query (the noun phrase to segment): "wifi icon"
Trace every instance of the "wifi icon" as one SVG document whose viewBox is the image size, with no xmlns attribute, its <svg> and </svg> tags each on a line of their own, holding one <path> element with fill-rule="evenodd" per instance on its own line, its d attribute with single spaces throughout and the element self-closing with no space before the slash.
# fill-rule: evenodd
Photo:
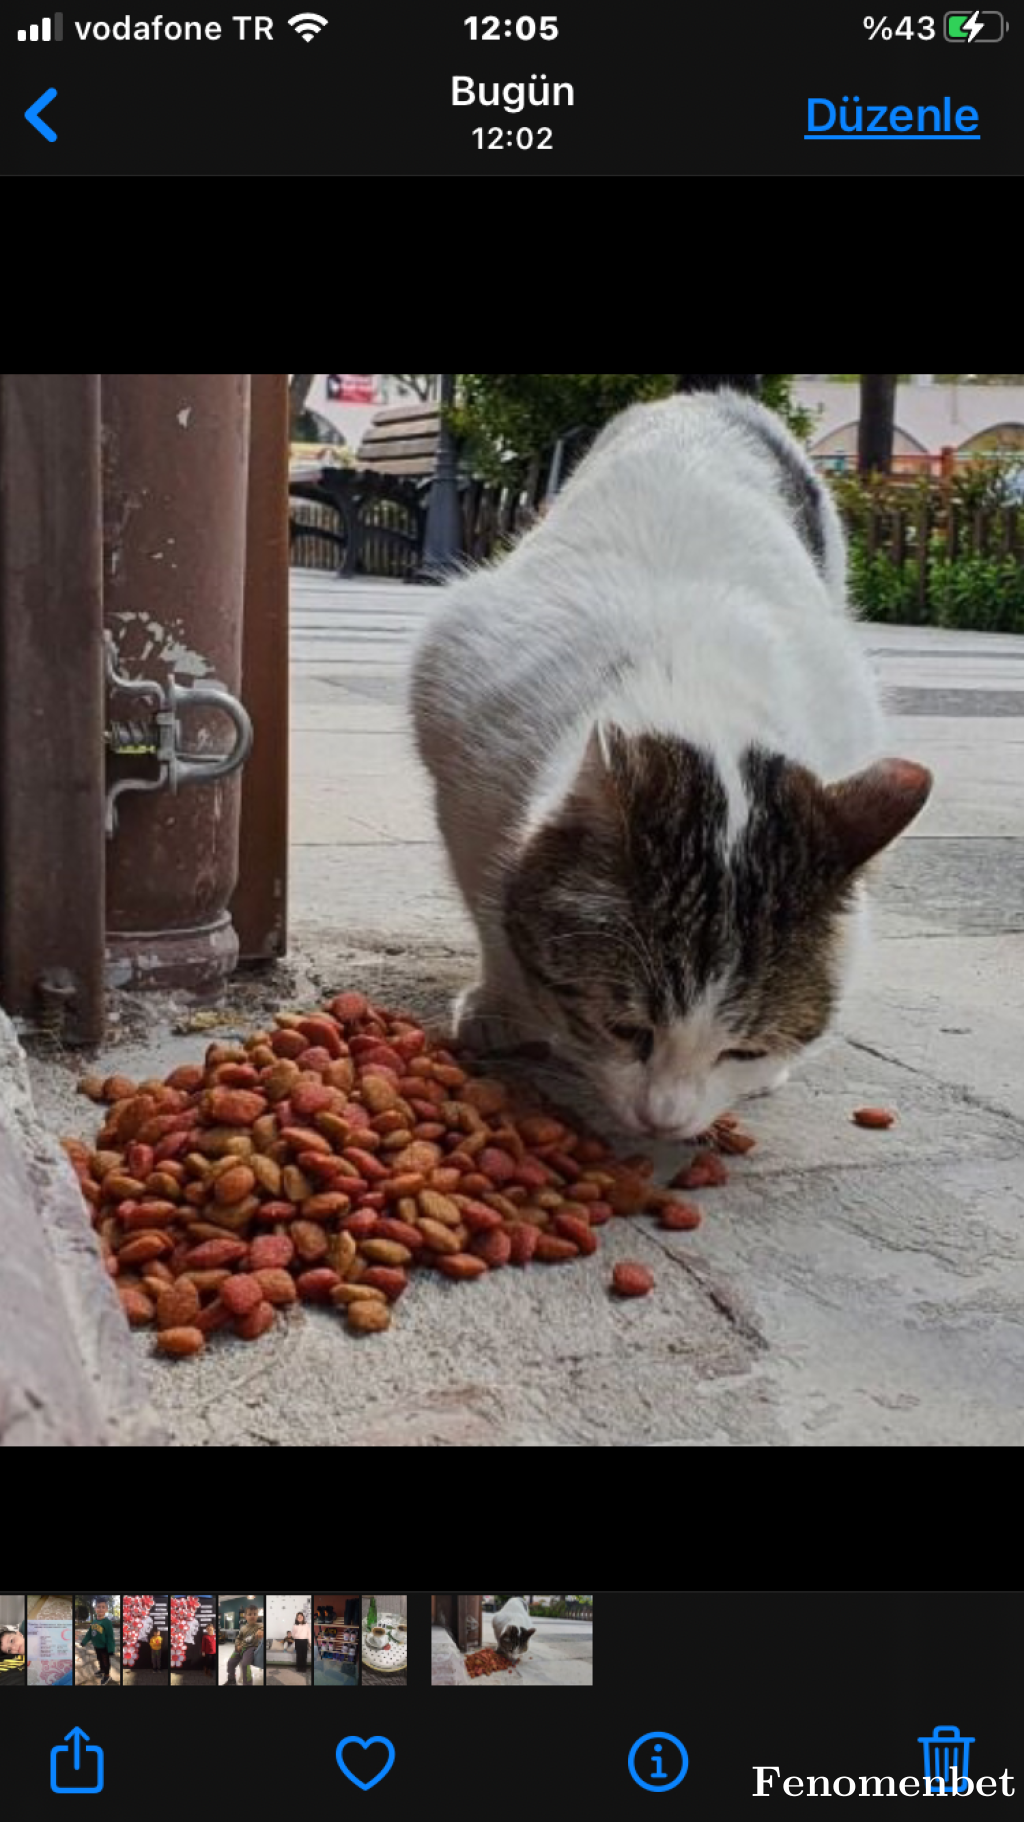
<svg viewBox="0 0 1024 1822">
<path fill-rule="evenodd" d="M 328 22 L 327 18 L 314 12 L 300 12 L 289 19 L 288 24 L 307 41 L 316 36 Z"/>
</svg>

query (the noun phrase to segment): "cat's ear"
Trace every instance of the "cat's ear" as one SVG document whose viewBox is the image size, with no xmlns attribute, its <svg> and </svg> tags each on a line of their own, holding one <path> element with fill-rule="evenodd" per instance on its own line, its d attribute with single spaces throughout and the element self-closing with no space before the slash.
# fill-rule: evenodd
<svg viewBox="0 0 1024 1822">
<path fill-rule="evenodd" d="M 931 793 L 934 777 L 924 766 L 902 759 L 880 760 L 864 771 L 825 789 L 833 830 L 838 834 L 844 858 L 851 872 L 861 868 L 897 838 L 923 809 Z"/>
<path fill-rule="evenodd" d="M 569 795 L 568 804 L 575 814 L 582 812 L 598 819 L 610 819 L 619 814 L 615 777 L 616 758 L 624 744 L 624 737 L 613 727 L 597 724 L 591 731 L 580 766 Z"/>
<path fill-rule="evenodd" d="M 536 1628 L 524 1629 L 521 1632 L 521 1640 L 524 1646 L 531 1637 L 535 1635 Z"/>
</svg>

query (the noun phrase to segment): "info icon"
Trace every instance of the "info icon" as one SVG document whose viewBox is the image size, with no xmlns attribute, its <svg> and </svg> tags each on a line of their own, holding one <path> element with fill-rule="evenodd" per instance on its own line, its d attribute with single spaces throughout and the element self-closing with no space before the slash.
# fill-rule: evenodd
<svg viewBox="0 0 1024 1822">
<path fill-rule="evenodd" d="M 652 1793 L 668 1791 L 678 1786 L 686 1775 L 688 1768 L 688 1755 L 685 1746 L 675 1735 L 666 1731 L 647 1733 L 634 1742 L 629 1754 L 628 1767 L 631 1777 L 641 1788 Z"/>
</svg>

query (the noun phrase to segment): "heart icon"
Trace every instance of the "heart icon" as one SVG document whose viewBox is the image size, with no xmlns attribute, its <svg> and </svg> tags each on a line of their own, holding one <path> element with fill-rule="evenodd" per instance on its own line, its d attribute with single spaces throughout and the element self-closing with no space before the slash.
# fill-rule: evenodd
<svg viewBox="0 0 1024 1822">
<path fill-rule="evenodd" d="M 395 1759 L 395 1748 L 392 1742 L 383 1736 L 374 1736 L 365 1740 L 357 1736 L 346 1736 L 336 1747 L 336 1759 L 339 1767 L 347 1778 L 361 1790 L 369 1790 L 381 1781 L 391 1769 Z M 357 1745 L 365 1749 L 377 1743 L 387 1746 L 389 1756 L 386 1764 L 372 1779 L 365 1781 L 357 1776 L 345 1763 L 344 1756 L 346 1748 L 352 1745 Z"/>
</svg>

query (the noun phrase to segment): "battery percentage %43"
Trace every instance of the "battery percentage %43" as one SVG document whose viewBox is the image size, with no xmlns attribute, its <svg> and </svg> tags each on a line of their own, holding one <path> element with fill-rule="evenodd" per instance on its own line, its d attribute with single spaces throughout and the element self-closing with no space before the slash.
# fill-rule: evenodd
<svg viewBox="0 0 1024 1822">
<path fill-rule="evenodd" d="M 914 19 L 908 15 L 899 19 L 895 27 L 888 23 L 886 15 L 877 20 L 870 16 L 864 18 L 863 24 L 871 39 L 880 37 L 884 40 L 890 40 L 895 37 L 910 40 L 916 37 L 923 40 L 933 39 L 936 35 L 934 18 L 923 17 L 916 19 L 916 30 Z"/>
</svg>

